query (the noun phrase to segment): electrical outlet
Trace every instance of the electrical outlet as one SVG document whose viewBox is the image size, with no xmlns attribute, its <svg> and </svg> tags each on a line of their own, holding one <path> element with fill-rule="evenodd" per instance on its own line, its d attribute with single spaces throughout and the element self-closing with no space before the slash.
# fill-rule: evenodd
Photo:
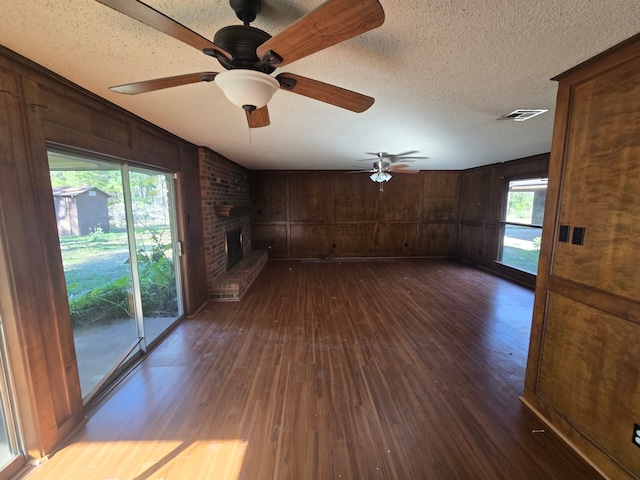
<svg viewBox="0 0 640 480">
<path fill-rule="evenodd" d="M 584 245 L 585 233 L 585 228 L 583 227 L 574 227 L 573 232 L 572 238 L 572 242 L 571 243 L 575 245 Z"/>
<path fill-rule="evenodd" d="M 640 425 L 634 423 L 634 427 L 632 439 L 632 443 L 638 447 L 640 447 Z"/>
</svg>

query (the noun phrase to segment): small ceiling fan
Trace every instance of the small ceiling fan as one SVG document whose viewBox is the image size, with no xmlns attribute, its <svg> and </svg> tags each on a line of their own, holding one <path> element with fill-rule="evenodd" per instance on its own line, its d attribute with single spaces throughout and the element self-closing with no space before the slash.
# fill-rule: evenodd
<svg viewBox="0 0 640 480">
<path fill-rule="evenodd" d="M 274 36 L 250 25 L 261 10 L 261 0 L 230 0 L 230 5 L 244 25 L 233 25 L 221 28 L 215 34 L 212 42 L 153 8 L 137 0 L 96 0 L 99 2 L 187 44 L 218 60 L 227 72 L 201 72 L 132 83 L 110 87 L 111 91 L 127 94 L 136 94 L 200 82 L 215 81 L 231 102 L 243 108 L 250 128 L 264 127 L 270 124 L 267 103 L 279 88 L 358 113 L 365 111 L 374 103 L 374 98 L 292 73 L 281 73 L 274 77 L 270 75 L 278 68 L 378 27 L 384 22 L 384 12 L 378 0 L 328 0 L 313 11 Z"/>
<path fill-rule="evenodd" d="M 370 177 L 373 182 L 379 183 L 379 191 L 382 192 L 384 183 L 390 180 L 392 177 L 391 173 L 417 173 L 420 171 L 416 169 L 410 169 L 408 165 L 398 163 L 394 163 L 382 157 L 382 151 L 379 155 L 379 160 L 373 162 L 373 169 L 353 171 L 348 173 L 371 173 Z"/>
</svg>

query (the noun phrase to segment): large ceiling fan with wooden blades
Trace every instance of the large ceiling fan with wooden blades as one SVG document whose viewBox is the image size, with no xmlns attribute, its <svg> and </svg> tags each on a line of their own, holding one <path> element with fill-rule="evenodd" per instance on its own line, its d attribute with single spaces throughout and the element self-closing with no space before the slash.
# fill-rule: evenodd
<svg viewBox="0 0 640 480">
<path fill-rule="evenodd" d="M 270 75 L 278 68 L 376 28 L 384 22 L 384 12 L 378 0 L 327 0 L 316 9 L 274 36 L 250 25 L 261 10 L 261 0 L 230 0 L 230 5 L 244 25 L 233 25 L 222 28 L 216 32 L 212 42 L 155 9 L 137 0 L 96 0 L 101 3 L 189 45 L 217 59 L 227 72 L 201 72 L 137 82 L 110 87 L 112 91 L 125 94 L 139 94 L 194 83 L 215 81 L 230 101 L 244 109 L 250 129 L 270 125 L 267 103 L 275 92 L 280 89 L 301 95 L 358 113 L 365 111 L 374 103 L 374 98 L 339 87 L 291 73 L 281 73 L 274 77 Z"/>
</svg>

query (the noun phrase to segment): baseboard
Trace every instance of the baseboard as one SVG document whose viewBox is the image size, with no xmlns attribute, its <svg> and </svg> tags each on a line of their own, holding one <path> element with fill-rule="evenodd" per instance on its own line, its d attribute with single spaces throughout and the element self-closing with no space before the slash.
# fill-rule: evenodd
<svg viewBox="0 0 640 480">
<path fill-rule="evenodd" d="M 568 437 L 554 425 L 534 406 L 523 396 L 518 397 L 522 403 L 531 411 L 557 436 L 566 444 L 597 472 L 606 480 L 615 480 L 607 474 L 590 458 Z"/>
</svg>

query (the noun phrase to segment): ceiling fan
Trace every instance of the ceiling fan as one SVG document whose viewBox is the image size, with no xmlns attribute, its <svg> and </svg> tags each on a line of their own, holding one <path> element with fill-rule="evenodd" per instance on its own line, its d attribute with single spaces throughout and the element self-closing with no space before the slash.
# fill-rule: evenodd
<svg viewBox="0 0 640 480">
<path fill-rule="evenodd" d="M 185 43 L 217 59 L 226 72 L 201 72 L 143 81 L 110 87 L 111 91 L 127 94 L 136 94 L 200 82 L 215 81 L 231 102 L 243 108 L 250 128 L 264 127 L 270 124 L 267 103 L 278 89 L 292 92 L 358 113 L 365 111 L 375 102 L 373 98 L 339 87 L 291 73 L 281 73 L 274 77 L 270 75 L 278 68 L 378 27 L 384 22 L 384 12 L 378 0 L 328 0 L 316 9 L 274 36 L 250 25 L 255 19 L 261 8 L 261 0 L 230 0 L 230 5 L 244 25 L 233 25 L 221 28 L 215 34 L 212 42 L 153 8 L 137 0 L 96 0 L 101 3 Z"/>
<path fill-rule="evenodd" d="M 373 162 L 373 169 L 353 171 L 349 173 L 371 173 L 370 177 L 373 182 L 379 183 L 379 191 L 382 192 L 384 183 L 390 180 L 392 177 L 391 173 L 417 173 L 420 171 L 416 169 L 410 169 L 409 166 L 401 163 L 394 163 L 382 156 L 384 152 L 378 153 L 379 160 Z"/>
</svg>

